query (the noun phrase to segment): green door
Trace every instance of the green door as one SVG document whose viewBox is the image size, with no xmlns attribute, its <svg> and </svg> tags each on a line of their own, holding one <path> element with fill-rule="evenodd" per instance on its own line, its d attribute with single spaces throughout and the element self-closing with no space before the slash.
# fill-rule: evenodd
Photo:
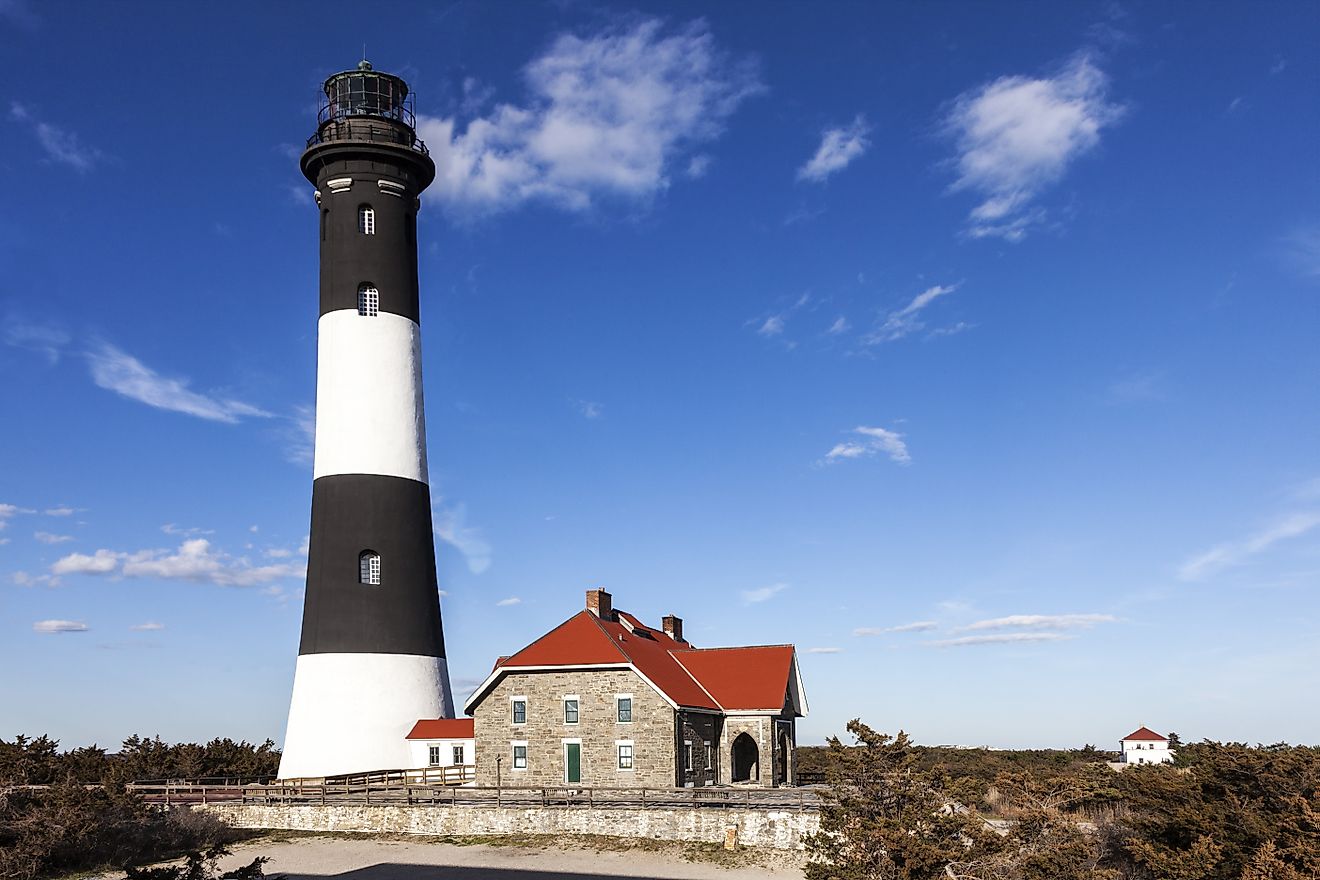
<svg viewBox="0 0 1320 880">
<path fill-rule="evenodd" d="M 581 779 L 581 745 L 577 743 L 565 743 L 565 777 L 567 783 L 579 783 Z"/>
</svg>

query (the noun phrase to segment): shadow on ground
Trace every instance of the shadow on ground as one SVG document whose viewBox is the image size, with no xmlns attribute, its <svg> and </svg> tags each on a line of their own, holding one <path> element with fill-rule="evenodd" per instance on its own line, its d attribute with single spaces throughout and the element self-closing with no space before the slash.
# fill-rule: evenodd
<svg viewBox="0 0 1320 880">
<path fill-rule="evenodd" d="M 673 880 L 669 878 L 631 874 L 593 873 L 531 870 L 519 868 L 507 868 L 444 866 L 400 863 L 382 863 L 341 873 L 327 875 L 274 871 L 268 876 L 285 880 L 325 880 L 330 877 L 336 880 L 615 880 Z"/>
</svg>

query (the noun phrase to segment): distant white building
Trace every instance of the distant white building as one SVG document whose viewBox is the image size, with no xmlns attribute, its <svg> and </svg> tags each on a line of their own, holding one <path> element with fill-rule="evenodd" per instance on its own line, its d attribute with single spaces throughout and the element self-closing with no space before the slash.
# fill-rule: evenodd
<svg viewBox="0 0 1320 880">
<path fill-rule="evenodd" d="M 1121 764 L 1155 764 L 1173 762 L 1174 752 L 1170 749 L 1168 738 L 1143 726 L 1121 740 Z"/>
</svg>

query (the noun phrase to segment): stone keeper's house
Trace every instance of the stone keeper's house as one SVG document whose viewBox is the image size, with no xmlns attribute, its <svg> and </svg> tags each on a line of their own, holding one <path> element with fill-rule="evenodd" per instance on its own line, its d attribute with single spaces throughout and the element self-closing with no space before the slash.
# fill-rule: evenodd
<svg viewBox="0 0 1320 880">
<path fill-rule="evenodd" d="M 474 716 L 477 785 L 562 785 L 684 787 L 734 783 L 767 785 L 792 784 L 795 777 L 796 720 L 808 712 L 793 645 L 697 649 L 683 639 L 681 618 L 666 616 L 661 630 L 650 628 L 626 612 L 613 609 L 609 592 L 590 590 L 586 608 L 512 656 L 500 658 L 492 672 L 467 701 L 464 711 Z"/>
</svg>

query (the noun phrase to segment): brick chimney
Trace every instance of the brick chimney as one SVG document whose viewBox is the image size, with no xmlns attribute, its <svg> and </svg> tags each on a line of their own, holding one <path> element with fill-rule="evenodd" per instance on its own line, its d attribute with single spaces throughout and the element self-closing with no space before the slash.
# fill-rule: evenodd
<svg viewBox="0 0 1320 880">
<path fill-rule="evenodd" d="M 670 637 L 676 641 L 681 642 L 685 642 L 683 635 L 683 622 L 681 618 L 673 615 L 667 615 L 662 618 L 662 627 L 664 632 Z"/>
<path fill-rule="evenodd" d="M 602 620 L 614 620 L 614 613 L 612 607 L 612 595 L 603 588 L 597 588 L 586 591 L 586 608 Z"/>
</svg>

